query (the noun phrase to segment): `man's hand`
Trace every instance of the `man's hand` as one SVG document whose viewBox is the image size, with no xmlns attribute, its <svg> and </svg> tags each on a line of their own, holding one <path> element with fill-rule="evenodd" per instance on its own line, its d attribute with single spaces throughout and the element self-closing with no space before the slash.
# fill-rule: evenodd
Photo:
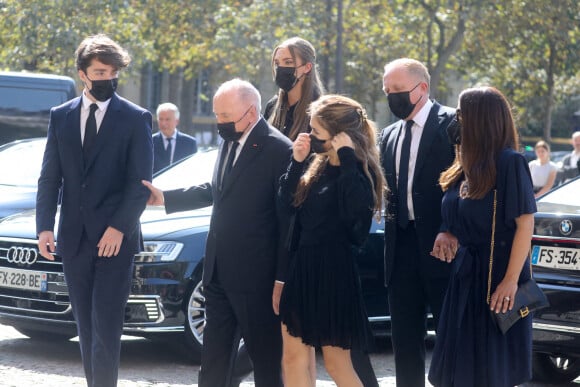
<svg viewBox="0 0 580 387">
<path fill-rule="evenodd" d="M 452 234 L 448 232 L 442 232 L 437 235 L 435 240 L 433 248 L 430 254 L 435 257 L 441 260 L 449 263 L 454 259 L 458 248 L 458 241 L 456 237 Z"/>
<path fill-rule="evenodd" d="M 97 245 L 98 249 L 98 257 L 106 257 L 117 256 L 120 250 L 123 238 L 123 233 L 115 228 L 109 226 L 104 233 L 101 239 Z"/>
<path fill-rule="evenodd" d="M 38 245 L 40 254 L 45 258 L 52 261 L 55 259 L 51 253 L 55 253 L 55 244 L 54 233 L 51 231 L 43 231 L 39 234 Z"/>
<path fill-rule="evenodd" d="M 272 297 L 273 307 L 274 313 L 279 316 L 279 305 L 282 292 L 284 285 L 284 283 L 277 281 L 275 281 Z"/>
<path fill-rule="evenodd" d="M 151 193 L 149 198 L 147 202 L 147 205 L 156 205 L 160 206 L 164 205 L 164 198 L 163 191 L 153 186 L 149 181 L 143 180 L 142 179 L 142 184 L 146 186 L 150 191 Z"/>
</svg>

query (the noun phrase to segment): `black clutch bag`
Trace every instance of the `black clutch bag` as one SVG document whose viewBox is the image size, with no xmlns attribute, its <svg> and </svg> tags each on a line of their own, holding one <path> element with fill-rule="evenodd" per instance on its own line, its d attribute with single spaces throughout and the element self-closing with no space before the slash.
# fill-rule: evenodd
<svg viewBox="0 0 580 387">
<path fill-rule="evenodd" d="M 511 326 L 519 320 L 526 317 L 536 310 L 549 306 L 549 303 L 544 293 L 533 279 L 530 279 L 519 286 L 515 296 L 514 304 L 513 308 L 505 313 L 496 313 L 490 310 L 493 319 L 502 333 L 504 334 L 509 330 Z"/>
<path fill-rule="evenodd" d="M 533 278 L 519 285 L 515 296 L 513 308 L 505 313 L 495 313 L 495 311 L 490 310 L 491 317 L 495 322 L 499 330 L 504 334 L 519 320 L 527 317 L 534 311 L 548 306 L 549 302 L 544 294 Z M 487 303 L 490 304 L 491 283 L 493 262 L 494 246 L 495 228 L 497 204 L 497 190 L 494 190 L 493 214 L 492 223 L 492 231 L 490 251 L 487 297 Z M 530 261 L 530 275 L 532 270 Z"/>
</svg>

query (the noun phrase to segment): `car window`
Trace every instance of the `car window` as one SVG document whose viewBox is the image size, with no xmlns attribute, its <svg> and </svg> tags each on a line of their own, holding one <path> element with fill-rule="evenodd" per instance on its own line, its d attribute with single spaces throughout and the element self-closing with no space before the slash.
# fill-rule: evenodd
<svg viewBox="0 0 580 387">
<path fill-rule="evenodd" d="M 580 213 L 580 178 L 578 178 L 553 190 L 538 200 L 537 204 L 539 212 L 549 212 L 574 213 Z"/>
<path fill-rule="evenodd" d="M 33 141 L 29 141 L 12 144 L 0 148 L 0 185 L 26 187 L 36 187 L 40 173 L 45 144 L 45 140 L 37 140 Z"/>
<path fill-rule="evenodd" d="M 218 151 L 214 149 L 207 151 L 201 151 L 186 159 L 172 166 L 168 169 L 162 172 L 153 179 L 153 184 L 160 189 L 165 190 L 184 188 L 195 185 L 211 182 Z"/>
</svg>

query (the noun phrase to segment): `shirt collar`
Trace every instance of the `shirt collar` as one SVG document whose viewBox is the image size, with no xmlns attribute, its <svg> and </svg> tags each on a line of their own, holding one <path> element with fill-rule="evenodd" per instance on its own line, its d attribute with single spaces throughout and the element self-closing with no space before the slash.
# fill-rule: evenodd
<svg viewBox="0 0 580 387">
<path fill-rule="evenodd" d="M 250 134 L 255 127 L 262 118 L 261 114 L 259 118 L 248 130 L 247 129 L 238 141 L 239 144 L 238 149 L 241 149 L 245 143 Z"/>
<path fill-rule="evenodd" d="M 89 91 L 83 91 L 82 96 L 82 105 L 83 109 L 89 109 L 91 104 L 96 103 L 99 111 L 106 111 L 107 108 L 111 100 L 112 99 L 109 99 L 105 101 L 94 101 L 94 102 L 88 98 L 85 94 L 85 93 Z"/>
<path fill-rule="evenodd" d="M 419 127 L 424 127 L 430 111 L 433 105 L 433 103 L 429 98 L 426 103 L 424 105 L 415 116 L 413 119 L 414 123 L 415 124 L 421 126 Z"/>
</svg>

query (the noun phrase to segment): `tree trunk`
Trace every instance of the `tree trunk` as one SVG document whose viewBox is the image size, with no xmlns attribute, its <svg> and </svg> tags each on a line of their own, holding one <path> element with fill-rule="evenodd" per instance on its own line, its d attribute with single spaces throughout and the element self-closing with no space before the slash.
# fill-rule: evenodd
<svg viewBox="0 0 580 387">
<path fill-rule="evenodd" d="M 343 16 L 342 14 L 343 4 L 342 0 L 337 0 L 337 28 L 336 51 L 336 62 L 335 85 L 335 89 L 336 93 L 341 93 L 343 90 L 344 80 L 343 57 Z"/>
<path fill-rule="evenodd" d="M 547 84 L 546 107 L 543 132 L 543 139 L 548 142 L 552 141 L 551 140 L 552 114 L 554 106 L 554 69 L 556 52 L 555 45 L 552 41 L 549 41 L 549 61 L 547 71 Z"/>
</svg>

